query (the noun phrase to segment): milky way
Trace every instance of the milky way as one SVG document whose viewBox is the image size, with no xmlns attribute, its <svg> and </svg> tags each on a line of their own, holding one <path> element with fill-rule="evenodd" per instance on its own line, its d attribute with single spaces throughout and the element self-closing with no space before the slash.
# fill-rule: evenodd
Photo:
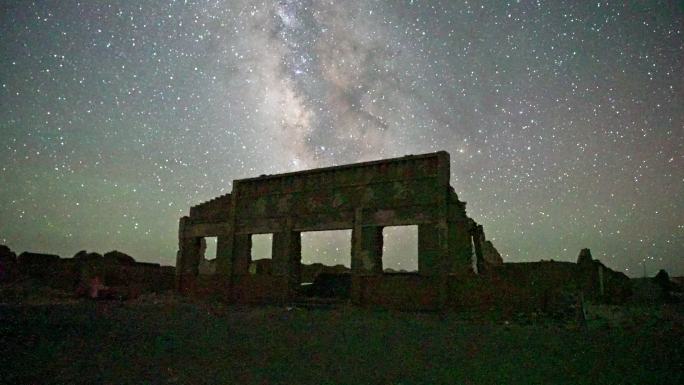
<svg viewBox="0 0 684 385">
<path fill-rule="evenodd" d="M 664 268 L 675 274 L 684 274 L 684 76 L 683 7 L 676 2 L 654 1 L 621 3 L 560 1 L 265 1 L 123 1 L 81 2 L 63 1 L 4 1 L 0 8 L 0 241 L 16 251 L 33 250 L 70 256 L 82 248 L 102 252 L 117 248 L 142 260 L 171 264 L 175 259 L 178 218 L 191 206 L 231 190 L 232 179 L 446 149 L 451 155 L 451 182 L 471 217 L 481 223 L 506 261 L 573 260 L 585 246 L 609 266 L 634 276 Z M 308 235 L 305 257 L 327 263 L 348 263 L 348 235 Z M 394 250 L 415 250 L 415 238 L 409 231 L 388 233 L 385 243 Z M 413 266 L 415 256 L 398 256 L 401 266 Z"/>
</svg>

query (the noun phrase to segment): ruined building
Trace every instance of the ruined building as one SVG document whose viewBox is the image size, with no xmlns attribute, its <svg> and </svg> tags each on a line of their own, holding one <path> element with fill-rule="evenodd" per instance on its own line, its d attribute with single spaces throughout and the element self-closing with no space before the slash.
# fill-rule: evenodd
<svg viewBox="0 0 684 385">
<path fill-rule="evenodd" d="M 233 181 L 233 192 L 190 208 L 190 215 L 181 218 L 179 228 L 179 249 L 177 257 L 177 286 L 180 292 L 191 292 L 198 289 L 198 268 L 203 255 L 204 237 L 217 237 L 217 251 L 214 274 L 210 283 L 204 283 L 236 302 L 267 302 L 293 299 L 297 294 L 301 279 L 301 232 L 310 231 L 351 229 L 351 299 L 357 303 L 371 303 L 377 298 L 427 302 L 439 300 L 440 287 L 448 276 L 467 276 L 502 263 L 500 256 L 485 237 L 482 227 L 466 215 L 465 205 L 450 186 L 450 158 L 446 151 L 434 153 L 258 177 Z M 383 226 L 418 225 L 418 274 L 384 274 L 382 264 Z M 251 242 L 252 234 L 272 234 L 272 264 L 268 274 L 249 274 Z"/>
</svg>

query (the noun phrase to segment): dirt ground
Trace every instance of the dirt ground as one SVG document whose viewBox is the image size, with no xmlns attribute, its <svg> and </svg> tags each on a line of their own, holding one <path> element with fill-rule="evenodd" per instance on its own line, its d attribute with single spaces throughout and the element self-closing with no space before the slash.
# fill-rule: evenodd
<svg viewBox="0 0 684 385">
<path fill-rule="evenodd" d="M 342 306 L 326 309 L 309 309 L 293 307 L 239 307 L 182 300 L 171 296 L 151 296 L 130 302 L 78 301 L 56 303 L 0 305 L 0 383 L 11 384 L 204 384 L 671 384 L 684 383 L 684 311 L 681 305 L 611 307 L 607 306 L 590 306 L 587 328 L 580 327 L 575 320 L 555 320 L 533 315 L 510 317 L 465 314 L 407 313 Z"/>
</svg>

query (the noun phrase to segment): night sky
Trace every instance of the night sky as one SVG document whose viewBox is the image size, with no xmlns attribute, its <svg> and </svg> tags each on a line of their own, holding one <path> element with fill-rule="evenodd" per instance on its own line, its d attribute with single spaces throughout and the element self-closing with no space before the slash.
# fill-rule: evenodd
<svg viewBox="0 0 684 385">
<path fill-rule="evenodd" d="M 591 2 L 585 1 L 295 1 L 17 1 L 0 3 L 0 242 L 19 252 L 26 250 L 71 256 L 81 248 L 102 253 L 116 248 L 142 261 L 175 263 L 178 220 L 191 206 L 231 191 L 233 179 L 376 159 L 445 150 L 451 153 L 451 184 L 467 206 L 468 215 L 481 224 L 506 261 L 574 260 L 584 246 L 610 267 L 633 276 L 651 274 L 663 267 L 676 276 L 684 273 L 684 7 L 680 1 Z M 304 234 L 305 260 L 349 264 L 349 235 Z M 415 250 L 414 234 L 395 230 L 385 237 L 390 249 Z M 415 265 L 414 255 L 397 259 L 403 266 Z"/>
</svg>

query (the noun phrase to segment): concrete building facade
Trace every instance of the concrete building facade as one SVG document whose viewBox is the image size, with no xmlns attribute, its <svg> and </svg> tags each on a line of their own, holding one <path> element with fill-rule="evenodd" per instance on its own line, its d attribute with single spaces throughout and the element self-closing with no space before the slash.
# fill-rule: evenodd
<svg viewBox="0 0 684 385">
<path fill-rule="evenodd" d="M 482 228 L 466 215 L 465 202 L 460 201 L 450 184 L 450 157 L 446 151 L 389 159 L 238 180 L 234 180 L 232 192 L 190 208 L 190 215 L 181 217 L 179 227 L 179 249 L 177 257 L 177 287 L 180 292 L 192 292 L 197 285 L 198 267 L 202 257 L 205 237 L 217 237 L 216 273 L 212 284 L 236 302 L 289 300 L 295 297 L 300 283 L 301 232 L 329 230 L 351 229 L 351 252 L 352 300 L 366 303 L 371 296 L 365 294 L 370 286 L 382 290 L 383 282 L 408 280 L 426 288 L 428 293 L 436 293 L 434 283 L 447 276 L 472 274 L 484 270 L 489 262 L 481 255 L 486 241 Z M 411 277 L 391 277 L 383 272 L 382 256 L 383 244 L 382 230 L 385 226 L 418 225 L 418 273 Z M 251 237 L 255 234 L 272 234 L 272 269 L 268 275 L 249 275 Z"/>
</svg>

